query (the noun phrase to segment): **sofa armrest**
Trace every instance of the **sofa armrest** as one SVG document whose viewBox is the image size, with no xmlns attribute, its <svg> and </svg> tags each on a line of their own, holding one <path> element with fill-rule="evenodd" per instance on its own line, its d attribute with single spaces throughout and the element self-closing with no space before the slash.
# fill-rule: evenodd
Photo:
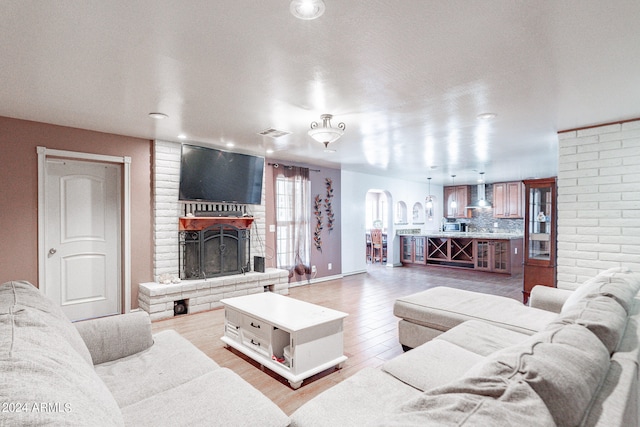
<svg viewBox="0 0 640 427">
<path fill-rule="evenodd" d="M 143 311 L 139 311 L 126 314 L 87 320 L 74 323 L 90 352 L 94 365 L 116 360 L 139 352 L 148 348 L 153 344 L 153 340 L 149 315 Z"/>
<path fill-rule="evenodd" d="M 559 313 L 568 297 L 573 293 L 573 291 L 538 285 L 533 287 L 530 296 L 530 307 L 541 309 L 552 312 Z"/>
</svg>

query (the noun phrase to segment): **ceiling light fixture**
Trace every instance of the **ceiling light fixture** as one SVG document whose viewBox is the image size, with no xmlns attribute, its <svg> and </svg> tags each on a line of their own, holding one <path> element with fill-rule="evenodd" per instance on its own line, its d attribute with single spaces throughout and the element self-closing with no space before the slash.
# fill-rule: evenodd
<svg viewBox="0 0 640 427">
<path fill-rule="evenodd" d="M 491 120 L 497 117 L 497 114 L 488 112 L 486 113 L 482 113 L 477 115 L 477 118 L 481 120 Z"/>
<path fill-rule="evenodd" d="M 179 134 L 178 137 L 178 139 L 183 140 L 187 139 L 187 136 L 184 134 Z"/>
<path fill-rule="evenodd" d="M 456 195 L 455 189 L 452 194 L 452 200 L 450 204 L 450 206 L 453 210 L 457 208 Z M 452 179 L 452 187 L 455 187 L 455 179 L 456 175 L 451 175 Z"/>
<path fill-rule="evenodd" d="M 319 17 L 324 13 L 325 9 L 325 5 L 323 0 L 292 0 L 290 3 L 290 11 L 292 15 L 299 19 L 304 20 L 311 20 L 315 19 Z"/>
<path fill-rule="evenodd" d="M 149 116 L 150 117 L 158 120 L 166 118 L 168 118 L 168 115 L 160 112 L 152 112 L 148 114 Z"/>
<path fill-rule="evenodd" d="M 431 194 L 431 190 L 430 186 L 432 177 L 428 177 L 428 196 L 426 202 L 426 207 L 429 209 L 433 208 L 433 198 Z"/>
<path fill-rule="evenodd" d="M 339 123 L 337 127 L 332 127 L 331 123 L 332 115 L 330 114 L 321 114 L 322 124 L 321 126 L 315 121 L 311 123 L 308 133 L 314 140 L 323 144 L 327 149 L 329 144 L 340 138 L 344 133 L 346 127 L 344 123 Z"/>
</svg>

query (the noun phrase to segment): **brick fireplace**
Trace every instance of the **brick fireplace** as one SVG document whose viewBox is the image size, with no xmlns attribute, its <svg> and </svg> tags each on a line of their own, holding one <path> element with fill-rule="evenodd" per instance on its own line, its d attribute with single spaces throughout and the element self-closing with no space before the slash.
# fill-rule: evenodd
<svg viewBox="0 0 640 427">
<path fill-rule="evenodd" d="M 154 243 L 154 282 L 140 284 L 138 299 L 140 307 L 151 314 L 152 320 L 174 317 L 174 304 L 179 301 L 186 306 L 188 314 L 220 307 L 219 299 L 259 292 L 270 291 L 288 295 L 288 271 L 268 267 L 269 257 L 266 262 L 267 266 L 264 274 L 246 270 L 253 270 L 253 255 L 265 257 L 264 247 L 266 227 L 265 221 L 264 184 L 261 205 L 249 205 L 198 203 L 186 203 L 178 201 L 179 187 L 181 144 L 163 141 L 155 141 L 153 166 L 154 218 L 153 231 Z M 226 217 L 224 223 L 236 229 L 249 231 L 250 237 L 240 244 L 246 244 L 246 259 L 238 260 L 239 273 L 222 275 L 211 278 L 205 274 L 205 278 L 183 280 L 179 283 L 159 284 L 160 277 L 168 276 L 174 278 L 176 282 L 180 278 L 184 254 L 181 255 L 180 234 L 186 231 L 192 219 L 201 220 L 190 216 L 203 211 L 210 211 L 214 217 Z M 252 223 L 241 225 L 234 221 L 251 219 Z M 229 241 L 223 239 L 223 244 L 227 249 Z"/>
</svg>

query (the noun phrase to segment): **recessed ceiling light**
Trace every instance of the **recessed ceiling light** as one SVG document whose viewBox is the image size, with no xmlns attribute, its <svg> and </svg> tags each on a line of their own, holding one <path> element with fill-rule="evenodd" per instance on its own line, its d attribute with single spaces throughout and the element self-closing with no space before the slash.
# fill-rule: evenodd
<svg viewBox="0 0 640 427">
<path fill-rule="evenodd" d="M 230 148 L 233 147 L 234 147 L 234 143 L 230 142 L 226 143 L 226 146 Z"/>
<path fill-rule="evenodd" d="M 481 120 L 489 120 L 493 119 L 497 117 L 497 114 L 493 113 L 482 113 L 477 115 L 477 118 Z"/>
<path fill-rule="evenodd" d="M 304 20 L 311 20 L 315 19 L 319 17 L 324 13 L 325 9 L 325 5 L 323 0 L 292 0 L 290 4 L 290 11 L 296 18 Z"/>
<path fill-rule="evenodd" d="M 161 119 L 168 118 L 168 115 L 165 114 L 160 112 L 151 112 L 150 114 L 149 112 L 149 117 L 160 120 Z"/>
<path fill-rule="evenodd" d="M 180 134 L 179 136 L 178 134 L 178 138 L 182 140 L 188 139 L 186 138 L 188 137 L 184 134 Z"/>
<path fill-rule="evenodd" d="M 267 154 L 271 154 L 275 151 L 272 149 L 267 149 L 266 152 Z"/>
</svg>

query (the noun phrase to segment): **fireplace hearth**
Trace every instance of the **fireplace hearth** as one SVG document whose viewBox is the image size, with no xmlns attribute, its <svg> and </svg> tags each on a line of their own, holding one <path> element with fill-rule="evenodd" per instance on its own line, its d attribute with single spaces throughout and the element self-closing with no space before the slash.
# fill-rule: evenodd
<svg viewBox="0 0 640 427">
<path fill-rule="evenodd" d="M 179 238 L 180 250 L 180 279 L 204 279 L 221 276 L 246 273 L 251 270 L 250 259 L 250 226 L 251 222 L 241 221 L 237 218 L 204 217 L 192 218 L 181 218 Z"/>
</svg>

